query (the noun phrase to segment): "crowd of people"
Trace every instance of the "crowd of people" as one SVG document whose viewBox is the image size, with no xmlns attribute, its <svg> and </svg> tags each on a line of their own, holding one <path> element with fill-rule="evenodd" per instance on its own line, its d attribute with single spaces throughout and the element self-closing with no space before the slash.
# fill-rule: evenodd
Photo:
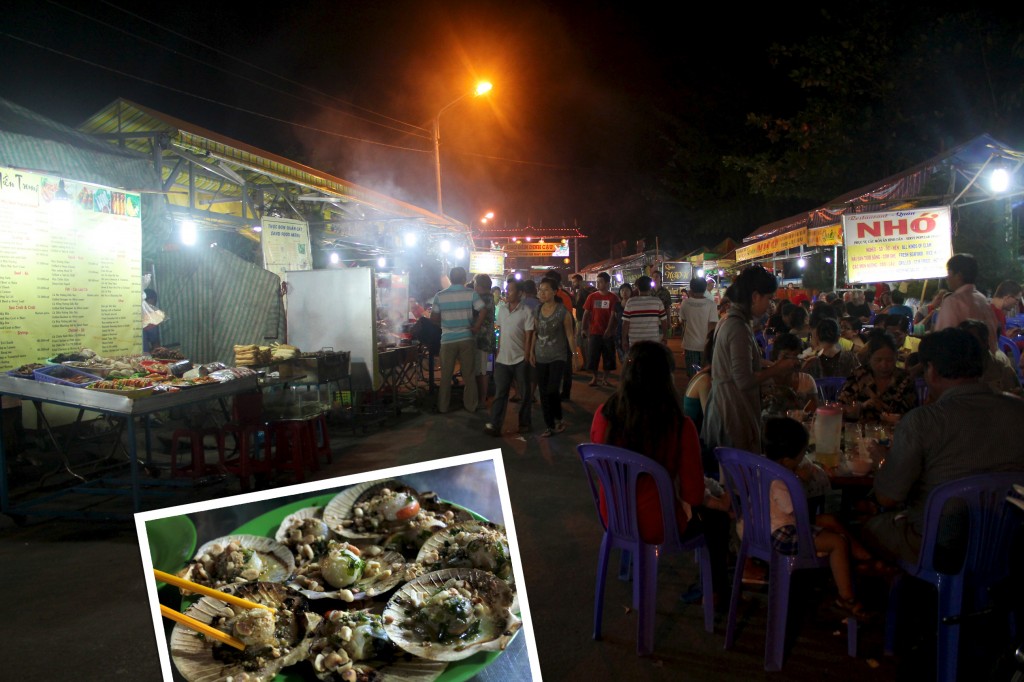
<svg viewBox="0 0 1024 682">
<path fill-rule="evenodd" d="M 676 387 L 676 359 L 667 347 L 669 310 L 656 280 L 645 275 L 612 291 L 610 275 L 601 272 L 592 287 L 576 276 L 567 292 L 556 273 L 535 283 L 509 278 L 503 292 L 480 278 L 468 289 L 465 270 L 454 268 L 450 286 L 434 296 L 431 315 L 442 326 L 440 412 L 449 410 L 450 382 L 456 361 L 463 367 L 465 409 L 474 410 L 488 388 L 465 377 L 481 375 L 478 363 L 493 352 L 495 392 L 484 431 L 497 437 L 503 433 L 509 401 L 519 400 L 516 432 L 530 433 L 534 395 L 540 401 L 545 438 L 566 431 L 562 410 L 574 370 L 589 372 L 590 386 L 613 389 L 592 417 L 590 441 L 617 445 L 645 454 L 663 465 L 675 481 L 678 531 L 682 540 L 703 532 L 711 555 L 716 603 L 728 603 L 727 556 L 733 530 L 741 531 L 716 460 L 715 448 L 725 446 L 762 454 L 792 470 L 805 485 L 808 499 L 821 499 L 829 490 L 830 473 L 807 457 L 809 421 L 822 401 L 818 381 L 837 377 L 843 385 L 834 398 L 848 424 L 883 424 L 892 436 L 869 443 L 872 459 L 885 464 L 874 473 L 874 496 L 862 505 L 856 533 L 832 513 L 812 515 L 815 552 L 829 556 L 836 587 L 836 605 L 852 615 L 867 615 L 856 593 L 855 566 L 913 559 L 920 548 L 924 504 L 929 492 L 943 482 L 982 472 L 1024 471 L 1024 448 L 1005 448 L 1005 435 L 1024 420 L 1020 367 L 996 343 L 1001 339 L 1024 348 L 1024 330 L 1014 328 L 1024 310 L 1020 284 L 1002 282 L 990 300 L 977 290 L 978 264 L 969 254 L 957 254 L 947 264 L 946 286 L 925 300 L 910 299 L 903 290 L 885 285 L 798 297 L 779 290 L 775 275 L 755 265 L 740 272 L 718 302 L 708 295 L 704 280 L 695 277 L 679 306 L 685 387 Z M 773 543 L 782 554 L 796 553 L 795 516 L 787 493 L 781 488 L 771 494 Z M 658 543 L 662 525 L 654 487 L 638 491 L 639 518 L 646 540 Z"/>
</svg>

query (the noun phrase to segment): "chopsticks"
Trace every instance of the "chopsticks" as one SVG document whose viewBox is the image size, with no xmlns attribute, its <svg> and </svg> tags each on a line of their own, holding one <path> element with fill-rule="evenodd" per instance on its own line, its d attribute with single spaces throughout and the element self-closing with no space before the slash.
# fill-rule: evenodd
<svg viewBox="0 0 1024 682">
<path fill-rule="evenodd" d="M 272 613 L 276 613 L 275 609 L 269 606 L 238 597 L 188 580 L 154 568 L 154 575 L 162 582 L 219 600 L 232 605 L 248 609 L 259 608 L 268 610 Z M 176 611 L 164 605 L 160 605 L 160 610 L 162 615 L 206 636 L 243 651 L 246 645 L 241 641 L 234 637 L 194 618 Z"/>
<path fill-rule="evenodd" d="M 240 650 L 244 650 L 246 646 L 243 642 L 230 635 L 187 615 L 178 612 L 166 606 L 161 604 L 160 609 L 162 615 L 209 638 L 216 640 Z"/>
<path fill-rule="evenodd" d="M 255 608 L 261 608 L 276 613 L 276 609 L 269 606 L 231 595 L 216 589 L 204 586 L 154 568 L 154 573 L 159 580 L 168 584 L 217 599 L 226 603 L 248 609 Z"/>
</svg>

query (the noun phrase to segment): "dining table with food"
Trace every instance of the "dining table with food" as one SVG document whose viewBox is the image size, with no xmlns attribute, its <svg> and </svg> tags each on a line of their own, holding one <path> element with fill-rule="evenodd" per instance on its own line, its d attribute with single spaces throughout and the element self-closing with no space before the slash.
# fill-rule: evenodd
<svg viewBox="0 0 1024 682">
<path fill-rule="evenodd" d="M 176 680 L 352 680 L 395 679 L 440 681 L 530 679 L 530 662 L 524 642 L 514 561 L 515 545 L 509 542 L 492 461 L 483 461 L 241 504 L 220 500 L 221 506 L 187 514 L 171 514 L 144 522 L 153 568 L 164 572 L 156 594 L 166 617 L 162 648 Z M 227 603 L 216 590 L 253 602 L 255 607 Z M 199 627 L 181 623 L 187 619 L 199 620 Z"/>
</svg>

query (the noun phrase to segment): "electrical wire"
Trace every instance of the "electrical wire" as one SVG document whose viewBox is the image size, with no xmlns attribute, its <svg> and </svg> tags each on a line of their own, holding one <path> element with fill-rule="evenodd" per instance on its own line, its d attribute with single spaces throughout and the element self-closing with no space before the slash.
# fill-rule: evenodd
<svg viewBox="0 0 1024 682">
<path fill-rule="evenodd" d="M 426 129 L 387 116 L 346 101 L 233 56 L 223 51 L 205 44 L 103 0 L 104 4 L 189 42 L 199 45 L 215 53 L 238 62 L 248 67 L 276 78 L 308 90 L 334 101 L 415 130 L 407 130 L 384 124 L 343 110 L 328 106 L 329 110 L 344 116 L 348 116 L 369 124 L 381 127 L 398 133 L 411 135 L 428 140 L 432 139 Z M 300 101 L 323 108 L 323 104 L 273 86 L 263 81 L 256 80 L 166 46 L 156 41 L 149 39 L 53 0 L 46 0 L 51 4 L 127 36 L 203 65 L 244 81 Z"/>
<path fill-rule="evenodd" d="M 297 127 L 343 139 L 375 145 L 398 150 L 422 153 L 433 153 L 432 149 L 420 149 L 385 143 L 343 134 L 341 133 L 291 121 L 272 116 L 238 106 L 229 104 L 135 75 L 64 52 L 0 30 L 0 35 L 25 44 L 98 68 L 157 87 L 209 103 L 276 122 Z"/>
</svg>

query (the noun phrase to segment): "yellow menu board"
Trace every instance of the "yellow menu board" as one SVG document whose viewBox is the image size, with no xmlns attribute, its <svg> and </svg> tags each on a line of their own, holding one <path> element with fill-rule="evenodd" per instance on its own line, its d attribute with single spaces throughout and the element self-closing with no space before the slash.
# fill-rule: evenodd
<svg viewBox="0 0 1024 682">
<path fill-rule="evenodd" d="M 0 372 L 86 347 L 105 357 L 141 353 L 141 195 L 18 169 L 0 167 Z"/>
</svg>

